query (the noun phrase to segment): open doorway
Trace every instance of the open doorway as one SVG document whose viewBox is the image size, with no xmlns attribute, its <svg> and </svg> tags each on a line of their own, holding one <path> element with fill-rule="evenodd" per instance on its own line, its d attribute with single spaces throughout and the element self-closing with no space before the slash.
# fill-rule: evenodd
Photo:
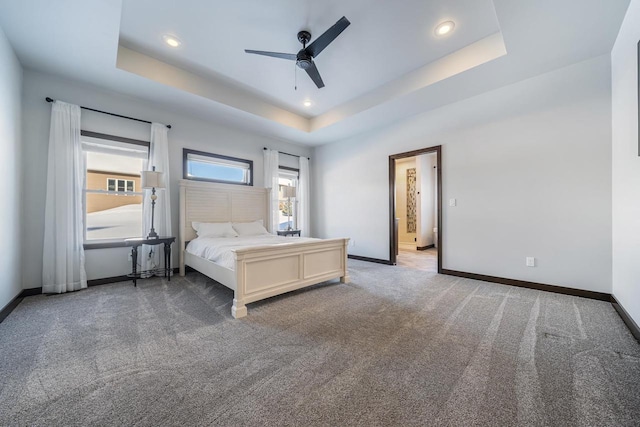
<svg viewBox="0 0 640 427">
<path fill-rule="evenodd" d="M 390 212 L 390 263 L 441 273 L 442 267 L 442 213 L 441 152 L 441 145 L 389 156 Z"/>
</svg>

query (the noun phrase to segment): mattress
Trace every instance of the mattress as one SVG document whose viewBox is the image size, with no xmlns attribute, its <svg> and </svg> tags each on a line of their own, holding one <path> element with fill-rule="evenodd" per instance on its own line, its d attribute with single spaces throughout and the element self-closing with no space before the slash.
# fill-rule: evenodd
<svg viewBox="0 0 640 427">
<path fill-rule="evenodd" d="M 199 257 L 204 258 L 226 268 L 233 270 L 235 269 L 235 258 L 233 250 L 259 246 L 280 246 L 303 242 L 321 240 L 314 238 L 304 238 L 270 235 L 261 235 L 238 237 L 199 237 L 189 242 L 186 248 L 186 252 Z"/>
</svg>

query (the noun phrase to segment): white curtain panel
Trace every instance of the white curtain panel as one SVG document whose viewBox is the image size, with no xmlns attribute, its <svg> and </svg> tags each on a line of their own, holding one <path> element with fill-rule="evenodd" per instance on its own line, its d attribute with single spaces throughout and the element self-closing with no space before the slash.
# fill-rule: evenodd
<svg viewBox="0 0 640 427">
<path fill-rule="evenodd" d="M 264 187 L 271 189 L 270 194 L 269 206 L 270 218 L 269 231 L 274 234 L 278 231 L 279 209 L 278 188 L 279 168 L 279 154 L 277 150 L 264 149 Z"/>
<path fill-rule="evenodd" d="M 81 114 L 79 106 L 56 101 L 52 105 L 48 155 L 47 188 L 45 206 L 45 224 L 43 252 L 43 293 L 62 293 L 87 288 L 83 243 L 84 237 L 84 201 L 85 161 L 81 143 Z"/>
<path fill-rule="evenodd" d="M 301 156 L 299 159 L 299 177 L 298 192 L 297 196 L 298 200 L 298 226 L 301 231 L 301 237 L 308 237 L 311 235 L 310 231 L 310 198 L 309 187 L 310 189 L 309 180 L 309 162 L 308 158 Z"/>
<path fill-rule="evenodd" d="M 171 217 L 170 189 L 169 156 L 168 129 L 165 124 L 152 123 L 151 128 L 149 159 L 145 162 L 144 169 L 150 171 L 155 165 L 155 170 L 163 173 L 165 188 L 156 190 L 157 197 L 154 214 L 154 227 L 159 236 L 172 236 Z M 142 245 L 141 258 L 140 262 L 142 271 L 155 269 L 164 267 L 163 245 Z M 145 189 L 143 200 L 143 236 L 147 236 L 151 228 L 151 189 Z M 157 275 L 163 275 L 163 271 Z"/>
</svg>

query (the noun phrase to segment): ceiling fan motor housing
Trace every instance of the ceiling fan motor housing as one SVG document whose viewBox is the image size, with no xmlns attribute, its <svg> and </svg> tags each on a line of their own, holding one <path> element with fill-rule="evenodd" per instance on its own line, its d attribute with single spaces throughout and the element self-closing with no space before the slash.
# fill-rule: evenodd
<svg viewBox="0 0 640 427">
<path fill-rule="evenodd" d="M 298 52 L 297 56 L 296 65 L 300 68 L 304 70 L 312 66 L 312 57 L 307 53 L 305 49 L 303 49 Z"/>
<path fill-rule="evenodd" d="M 297 55 L 296 65 L 300 68 L 304 70 L 309 69 L 312 65 L 312 57 L 307 53 L 306 49 L 306 45 L 311 38 L 311 33 L 307 31 L 303 30 L 298 33 L 297 36 L 299 42 L 303 44 L 303 49 L 300 50 Z"/>
</svg>

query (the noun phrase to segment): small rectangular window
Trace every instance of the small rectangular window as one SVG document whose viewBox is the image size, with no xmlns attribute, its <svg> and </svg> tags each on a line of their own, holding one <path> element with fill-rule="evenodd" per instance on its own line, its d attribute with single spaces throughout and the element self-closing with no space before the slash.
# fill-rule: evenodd
<svg viewBox="0 0 640 427">
<path fill-rule="evenodd" d="M 135 192 L 135 180 L 118 180 L 114 178 L 107 178 L 107 186 L 106 190 L 112 192 Z M 89 154 L 88 157 L 93 160 L 93 156 Z"/>
<path fill-rule="evenodd" d="M 183 149 L 183 177 L 187 179 L 216 182 L 245 185 L 253 185 L 253 161 L 203 152 L 186 149 Z"/>
</svg>

